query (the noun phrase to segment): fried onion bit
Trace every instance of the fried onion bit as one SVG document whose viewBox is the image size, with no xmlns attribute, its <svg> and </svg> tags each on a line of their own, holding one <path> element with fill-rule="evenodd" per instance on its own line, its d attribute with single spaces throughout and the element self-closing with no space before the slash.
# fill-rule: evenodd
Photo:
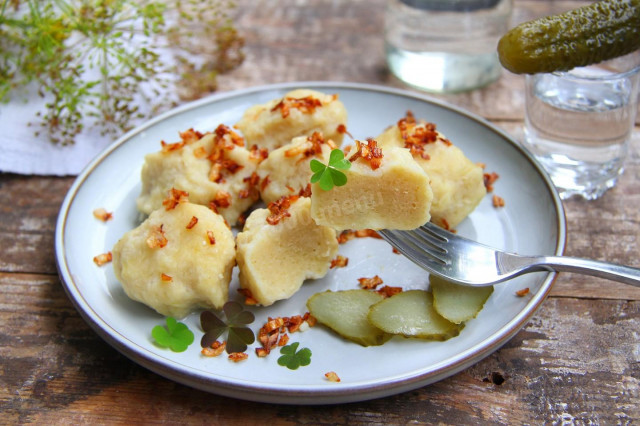
<svg viewBox="0 0 640 426">
<path fill-rule="evenodd" d="M 276 225 L 287 217 L 290 217 L 291 215 L 288 210 L 293 203 L 300 197 L 295 195 L 293 196 L 284 196 L 277 200 L 273 202 L 269 203 L 268 208 L 270 215 L 266 219 L 267 223 L 271 225 Z"/>
<path fill-rule="evenodd" d="M 169 189 L 168 198 L 164 199 L 162 203 L 167 211 L 174 209 L 178 204 L 188 202 L 188 192 L 174 188 Z"/>
<path fill-rule="evenodd" d="M 489 173 L 484 173 L 483 175 L 484 185 L 486 189 L 487 192 L 492 192 L 494 188 L 493 189 L 493 184 L 496 182 L 499 177 L 499 176 L 496 172 L 493 172 Z"/>
<path fill-rule="evenodd" d="M 449 146 L 453 144 L 437 132 L 436 125 L 433 123 L 423 122 L 419 125 L 411 111 L 407 111 L 406 116 L 398 121 L 397 125 L 400 132 L 401 136 L 405 143 L 405 148 L 408 148 L 413 156 L 420 156 L 422 159 L 429 160 L 430 158 L 429 154 L 425 152 L 425 146 L 439 141 Z"/>
<path fill-rule="evenodd" d="M 361 158 L 369 162 L 371 169 L 375 170 L 380 167 L 382 160 L 383 156 L 382 149 L 377 146 L 377 142 L 373 139 L 369 138 L 366 144 L 360 141 L 356 140 L 356 152 L 353 153 L 349 159 L 350 162 L 353 162 L 358 159 Z"/>
<path fill-rule="evenodd" d="M 98 255 L 93 258 L 94 263 L 99 266 L 102 266 L 112 261 L 112 252 L 109 251 L 109 252 L 101 254 Z"/>
<path fill-rule="evenodd" d="M 325 377 L 331 382 L 336 382 L 336 383 L 341 381 L 340 377 L 335 372 L 331 371 L 324 374 Z"/>
<path fill-rule="evenodd" d="M 192 216 L 192 217 L 189 223 L 187 224 L 186 229 L 191 229 L 198 223 L 198 219 L 196 216 Z"/>
<path fill-rule="evenodd" d="M 383 280 L 377 275 L 373 276 L 375 277 L 367 278 L 358 278 L 358 281 L 361 288 L 366 289 L 374 289 L 379 285 L 383 283 Z"/>
<path fill-rule="evenodd" d="M 221 342 L 216 340 L 216 341 L 211 344 L 211 346 L 203 348 L 201 352 L 203 356 L 212 357 L 216 357 L 222 354 L 224 351 L 226 347 L 226 341 Z"/>
<path fill-rule="evenodd" d="M 216 194 L 213 200 L 213 202 L 217 208 L 227 208 L 231 206 L 231 195 L 230 193 L 223 190 L 219 190 Z"/>
<path fill-rule="evenodd" d="M 310 95 L 302 98 L 285 97 L 270 110 L 273 112 L 280 110 L 282 118 L 287 118 L 290 114 L 290 109 L 296 109 L 305 114 L 312 114 L 317 107 L 322 107 L 322 101 Z"/>
<path fill-rule="evenodd" d="M 239 362 L 248 359 L 248 354 L 243 352 L 236 352 L 229 354 L 228 359 L 234 362 Z"/>
<path fill-rule="evenodd" d="M 386 286 L 386 285 L 375 291 L 380 294 L 386 298 L 390 297 L 403 291 L 402 287 L 398 287 Z"/>
<path fill-rule="evenodd" d="M 240 199 L 245 199 L 249 198 L 255 200 L 259 199 L 259 192 L 258 188 L 261 182 L 260 177 L 255 171 L 249 176 L 245 177 L 243 180 L 246 186 L 246 189 L 240 190 L 238 194 Z"/>
<path fill-rule="evenodd" d="M 497 208 L 506 206 L 505 205 L 505 200 L 501 197 L 497 195 L 493 195 L 492 200 L 492 202 L 493 206 Z"/>
<path fill-rule="evenodd" d="M 256 355 L 259 357 L 264 357 L 268 355 L 273 347 L 286 345 L 290 339 L 288 334 L 303 330 L 307 327 L 313 327 L 317 320 L 307 312 L 303 315 L 298 315 L 290 317 L 281 317 L 273 318 L 269 317 L 267 323 L 259 330 L 257 339 L 260 343 L 262 347 L 256 349 Z"/>
<path fill-rule="evenodd" d="M 197 131 L 192 128 L 182 132 L 179 132 L 179 135 L 185 144 L 189 144 L 197 141 L 201 139 L 205 134 L 201 132 Z"/>
<path fill-rule="evenodd" d="M 207 229 L 206 234 L 210 245 L 215 245 L 216 241 L 213 231 Z"/>
<path fill-rule="evenodd" d="M 93 214 L 95 218 L 104 222 L 108 222 L 107 221 L 112 219 L 113 217 L 113 213 L 107 211 L 106 209 L 102 208 L 98 208 L 93 211 Z"/>
<path fill-rule="evenodd" d="M 349 259 L 348 258 L 341 255 L 338 255 L 334 260 L 333 258 L 330 265 L 330 269 L 336 268 L 339 267 L 346 267 L 348 264 Z"/>
<path fill-rule="evenodd" d="M 167 245 L 168 241 L 164 233 L 163 224 L 161 224 L 158 226 L 152 227 L 146 241 L 147 246 L 152 249 L 161 248 L 165 247 Z"/>
<path fill-rule="evenodd" d="M 215 144 L 221 146 L 228 150 L 231 150 L 236 146 L 244 147 L 245 143 L 244 138 L 227 126 L 221 123 L 214 131 L 215 137 Z M 225 137 L 227 136 L 231 144 L 228 143 Z"/>
<path fill-rule="evenodd" d="M 184 141 L 173 143 L 166 143 L 166 142 L 162 140 L 161 143 L 161 148 L 162 146 L 161 152 L 163 153 L 167 153 L 171 152 L 176 151 L 184 147 L 186 143 Z"/>
<path fill-rule="evenodd" d="M 298 194 L 300 197 L 304 197 L 308 198 L 311 197 L 312 192 L 310 183 L 308 183 L 305 187 L 300 190 Z"/>
</svg>

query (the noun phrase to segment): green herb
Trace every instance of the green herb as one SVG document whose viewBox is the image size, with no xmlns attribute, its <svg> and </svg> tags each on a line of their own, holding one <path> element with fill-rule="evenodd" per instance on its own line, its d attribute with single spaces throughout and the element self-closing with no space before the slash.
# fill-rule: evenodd
<svg viewBox="0 0 640 426">
<path fill-rule="evenodd" d="M 46 111 L 40 114 L 41 123 L 53 142 L 64 144 L 73 143 L 75 136 L 83 130 L 83 119 L 90 118 L 103 134 L 118 134 L 131 128 L 131 120 L 146 118 L 174 104 L 164 93 L 173 84 L 181 99 L 192 99 L 216 90 L 216 75 L 236 68 L 243 60 L 242 41 L 226 12 L 235 6 L 230 0 L 0 0 L 0 102 L 23 97 L 35 91 L 46 100 Z M 141 114 L 141 105 L 149 105 L 149 114 Z M 167 56 L 172 57 L 175 64 L 167 64 Z M 161 58 L 161 51 L 168 54 Z"/>
<path fill-rule="evenodd" d="M 303 348 L 298 351 L 297 349 L 300 343 L 296 342 L 289 345 L 285 346 L 281 348 L 280 353 L 282 354 L 277 361 L 279 365 L 286 367 L 292 370 L 296 370 L 301 366 L 306 366 L 310 364 L 312 354 L 311 350 L 307 348 Z"/>
<path fill-rule="evenodd" d="M 184 323 L 178 322 L 173 317 L 167 317 L 166 320 L 167 327 L 159 325 L 154 327 L 152 330 L 152 336 L 157 344 L 162 347 L 167 347 L 176 352 L 184 352 L 190 344 L 194 342 L 194 335 Z"/>
<path fill-rule="evenodd" d="M 351 163 L 344 157 L 344 153 L 339 149 L 334 149 L 330 154 L 328 165 L 326 165 L 316 159 L 312 159 L 310 163 L 310 168 L 314 173 L 309 181 L 312 183 L 318 183 L 321 189 L 326 191 L 330 190 L 335 186 L 341 186 L 345 185 L 347 181 L 347 177 L 341 170 L 347 170 L 351 167 Z"/>
<path fill-rule="evenodd" d="M 226 332 L 227 333 L 226 344 L 226 353 L 245 352 L 248 345 L 255 341 L 255 336 L 252 330 L 245 326 L 252 323 L 255 319 L 254 315 L 248 311 L 244 311 L 242 305 L 236 302 L 230 301 L 223 306 L 223 311 L 226 317 L 226 322 L 222 320 L 211 311 L 203 311 L 200 316 L 201 327 L 205 333 L 201 340 L 201 344 L 202 348 L 209 347 L 221 336 Z"/>
</svg>

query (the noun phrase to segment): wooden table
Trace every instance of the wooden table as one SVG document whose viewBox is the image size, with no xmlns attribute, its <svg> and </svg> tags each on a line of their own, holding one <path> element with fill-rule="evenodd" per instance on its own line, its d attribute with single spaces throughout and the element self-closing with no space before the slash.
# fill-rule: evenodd
<svg viewBox="0 0 640 426">
<path fill-rule="evenodd" d="M 373 401 L 334 406 L 288 406 L 253 403 L 216 396 L 169 381 L 129 361 L 98 337 L 80 317 L 65 294 L 57 274 L 53 248 L 54 229 L 60 204 L 73 179 L 0 174 L 0 411 L 0 423 L 145 423 L 280 424 L 306 423 L 315 424 L 529 423 L 574 421 L 578 423 L 629 423 L 640 418 L 640 289 L 584 276 L 561 274 L 551 294 L 530 322 L 504 347 L 472 367 L 438 383 L 410 392 Z M 384 60 L 382 34 L 384 0 L 240 1 L 236 22 L 246 38 L 246 61 L 240 69 L 220 78 L 219 92 L 277 82 L 308 80 L 351 81 L 405 87 L 387 72 Z M 640 128 L 636 127 L 626 170 L 617 187 L 595 202 L 573 200 L 565 202 L 569 234 L 566 254 L 640 265 Z M 520 139 L 522 135 L 523 102 L 522 77 L 505 73 L 498 82 L 483 90 L 440 98 L 482 115 Z M 549 13 L 550 1 L 517 0 L 514 22 Z M 580 2 L 554 2 L 554 6 L 566 9 Z"/>
</svg>

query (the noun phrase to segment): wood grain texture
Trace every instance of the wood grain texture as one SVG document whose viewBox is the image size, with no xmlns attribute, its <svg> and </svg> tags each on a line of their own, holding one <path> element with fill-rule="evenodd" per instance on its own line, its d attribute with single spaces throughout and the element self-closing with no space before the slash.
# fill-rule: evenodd
<svg viewBox="0 0 640 426">
<path fill-rule="evenodd" d="M 58 209 L 74 178 L 34 177 L 0 174 L 0 413 L 0 423 L 15 424 L 181 424 L 186 423 L 244 425 L 342 424 L 346 425 L 383 424 L 632 424 L 640 419 L 640 289 L 573 274 L 561 274 L 548 299 L 527 325 L 506 345 L 477 364 L 445 380 L 411 392 L 366 402 L 317 407 L 259 404 L 216 396 L 169 381 L 131 362 L 99 338 L 81 318 L 66 295 L 57 276 L 53 244 Z M 410 90 L 389 74 L 384 61 L 382 31 L 385 0 L 240 0 L 236 22 L 246 39 L 247 59 L 240 69 L 219 78 L 220 92 L 279 82 L 322 80 L 378 84 Z M 568 234 L 566 254 L 638 265 L 640 225 L 640 128 L 636 127 L 625 173 L 617 186 L 597 201 L 565 200 Z M 505 72 L 499 81 L 482 90 L 439 98 L 482 115 L 521 141 L 524 97 L 522 77 Z M 514 23 L 583 3 L 576 1 L 515 0 Z"/>
</svg>

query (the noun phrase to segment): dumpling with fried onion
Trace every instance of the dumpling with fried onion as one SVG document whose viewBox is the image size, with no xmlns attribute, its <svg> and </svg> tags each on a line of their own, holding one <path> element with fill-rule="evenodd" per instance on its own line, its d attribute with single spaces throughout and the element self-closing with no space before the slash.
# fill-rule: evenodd
<svg viewBox="0 0 640 426">
<path fill-rule="evenodd" d="M 332 260 L 337 256 L 338 244 L 335 230 L 329 227 L 318 225 L 312 219 L 310 213 L 310 198 L 294 196 L 282 198 L 265 209 L 254 210 L 247 219 L 243 231 L 237 235 L 237 260 L 239 268 L 239 280 L 241 288 L 249 290 L 251 297 L 265 307 L 278 301 L 289 298 L 299 290 L 305 280 L 322 278 L 328 271 Z"/>
<path fill-rule="evenodd" d="M 235 260 L 235 243 L 233 235 L 222 217 L 206 207 L 186 202 L 183 197 L 164 208 L 153 211 L 142 224 L 124 234 L 112 249 L 114 273 L 129 297 L 150 307 L 162 315 L 182 318 L 195 308 L 221 308 L 228 298 L 228 289 Z"/>
<path fill-rule="evenodd" d="M 429 176 L 414 160 L 407 149 L 395 147 L 380 149 L 374 140 L 370 140 L 366 143 L 357 142 L 357 151 L 350 155 L 351 167 L 344 171 L 347 179 L 346 185 L 334 187 L 327 191 L 323 190 L 317 182 L 312 185 L 311 198 L 311 214 L 316 223 L 340 230 L 355 229 L 394 229 L 407 230 L 416 228 L 429 221 L 433 195 L 429 182 Z"/>
<path fill-rule="evenodd" d="M 346 130 L 347 112 L 343 103 L 338 99 L 338 95 L 331 95 L 308 89 L 297 89 L 287 93 L 281 98 L 275 99 L 263 104 L 259 104 L 249 107 L 234 127 L 240 130 L 244 136 L 249 147 L 256 145 L 271 151 L 289 143 L 294 137 L 303 136 L 310 136 L 315 132 L 320 132 L 327 139 L 332 139 L 338 146 L 342 143 L 344 131 Z"/>
<path fill-rule="evenodd" d="M 297 195 L 306 190 L 312 174 L 309 164 L 313 158 L 327 164 L 332 149 L 336 147 L 335 143 L 329 139 L 325 139 L 321 133 L 315 132 L 309 137 L 303 136 L 294 138 L 291 142 L 269 153 L 268 158 L 259 165 L 257 172 L 261 179 L 260 194 L 263 201 L 267 204 L 276 201 L 284 196 Z"/>
<path fill-rule="evenodd" d="M 433 201 L 430 212 L 433 222 L 446 229 L 450 229 L 456 226 L 475 209 L 486 194 L 482 167 L 468 159 L 461 149 L 457 147 L 436 129 L 435 124 L 416 120 L 412 114 L 408 113 L 406 117 L 400 120 L 397 124 L 390 127 L 381 134 L 376 139 L 382 148 L 393 147 L 405 147 L 411 152 L 415 161 L 423 168 L 430 178 L 430 183 L 433 193 Z"/>
<path fill-rule="evenodd" d="M 191 130 L 181 133 L 181 141 L 169 144 L 163 143 L 161 150 L 146 155 L 141 173 L 142 189 L 137 201 L 138 210 L 146 214 L 162 207 L 162 202 L 170 188 L 176 188 L 189 193 L 189 200 L 193 203 L 211 207 L 220 213 L 231 226 L 235 225 L 239 217 L 259 198 L 257 167 L 263 157 L 255 152 L 245 149 L 243 137 L 226 126 L 220 124 L 214 132 L 204 134 Z"/>
</svg>

